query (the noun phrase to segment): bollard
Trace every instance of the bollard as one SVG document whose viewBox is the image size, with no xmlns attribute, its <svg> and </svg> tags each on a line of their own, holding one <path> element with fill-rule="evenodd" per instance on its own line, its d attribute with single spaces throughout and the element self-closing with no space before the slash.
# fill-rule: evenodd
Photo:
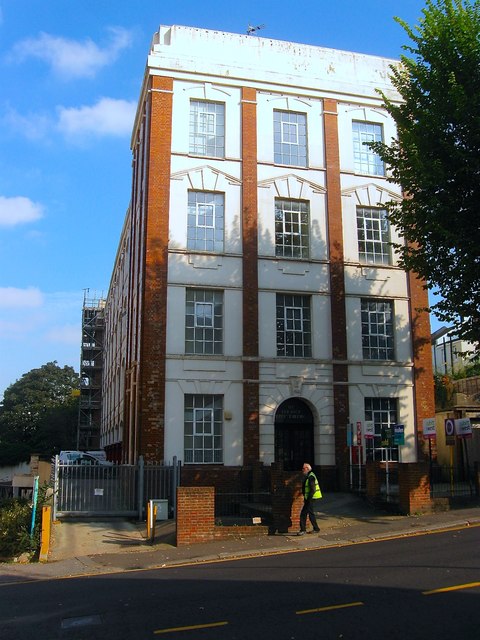
<svg viewBox="0 0 480 640">
<path fill-rule="evenodd" d="M 152 510 L 153 512 L 153 516 L 151 530 L 151 542 L 153 543 L 155 539 L 155 530 L 156 526 L 157 510 L 157 506 L 155 505 Z"/>
<path fill-rule="evenodd" d="M 41 534 L 41 540 L 39 558 L 39 562 L 48 562 L 48 555 L 50 548 L 51 526 L 52 519 L 51 516 L 51 506 L 43 506 L 42 511 Z"/>
<path fill-rule="evenodd" d="M 157 507 L 151 499 L 147 504 L 147 540 L 153 542 L 155 537 L 155 527 L 157 515 Z"/>
</svg>

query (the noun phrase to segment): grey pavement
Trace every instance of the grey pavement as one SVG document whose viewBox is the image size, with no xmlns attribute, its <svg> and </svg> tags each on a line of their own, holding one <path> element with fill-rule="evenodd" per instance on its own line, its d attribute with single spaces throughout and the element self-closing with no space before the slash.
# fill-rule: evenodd
<svg viewBox="0 0 480 640">
<path fill-rule="evenodd" d="M 403 516 L 373 507 L 353 494 L 331 493 L 319 501 L 318 514 L 320 533 L 299 537 L 294 534 L 261 535 L 235 538 L 179 547 L 175 547 L 175 525 L 173 521 L 157 522 L 155 542 L 147 541 L 145 523 L 131 521 L 119 518 L 106 520 L 66 519 L 53 524 L 51 551 L 47 563 L 0 563 L 0 585 L 8 583 L 143 570 L 197 563 L 323 548 L 438 531 L 442 529 L 469 526 L 480 526 L 480 501 L 452 510 L 423 515 Z"/>
</svg>

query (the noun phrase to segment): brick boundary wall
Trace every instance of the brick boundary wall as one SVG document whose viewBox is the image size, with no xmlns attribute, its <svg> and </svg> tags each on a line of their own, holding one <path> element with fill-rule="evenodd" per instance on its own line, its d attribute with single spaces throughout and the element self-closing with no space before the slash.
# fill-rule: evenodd
<svg viewBox="0 0 480 640">
<path fill-rule="evenodd" d="M 186 487 L 182 486 L 177 488 L 176 546 L 184 546 L 235 537 L 241 537 L 267 535 L 269 531 L 268 527 L 259 525 L 249 526 L 219 526 L 215 525 L 214 507 L 215 503 L 215 487 Z"/>
</svg>

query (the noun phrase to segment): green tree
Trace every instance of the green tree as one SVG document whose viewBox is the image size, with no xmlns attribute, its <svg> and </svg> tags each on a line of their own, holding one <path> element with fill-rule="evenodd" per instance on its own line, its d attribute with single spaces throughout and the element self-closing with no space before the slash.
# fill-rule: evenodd
<svg viewBox="0 0 480 640">
<path fill-rule="evenodd" d="M 430 308 L 440 320 L 454 327 L 461 338 L 478 344 L 480 337 L 480 109 L 480 2 L 456 0 L 427 1 L 418 24 L 412 29 L 401 19 L 395 18 L 409 36 L 412 44 L 404 46 L 400 65 L 391 67 L 391 78 L 403 101 L 399 103 L 382 94 L 385 107 L 397 124 L 397 139 L 388 143 L 376 143 L 370 145 L 391 169 L 391 181 L 402 185 L 407 197 L 400 203 L 389 202 L 387 206 L 390 221 L 399 229 L 407 242 L 396 246 L 404 267 L 415 272 L 426 281 L 428 288 L 441 296 Z"/>
<path fill-rule="evenodd" d="M 79 377 L 71 366 L 60 368 L 56 362 L 50 362 L 37 369 L 33 369 L 7 388 L 0 406 L 0 464 L 14 464 L 23 460 L 28 460 L 31 453 L 52 455 L 63 449 L 74 448 L 78 417 L 78 397 L 75 391 L 79 389 Z"/>
</svg>

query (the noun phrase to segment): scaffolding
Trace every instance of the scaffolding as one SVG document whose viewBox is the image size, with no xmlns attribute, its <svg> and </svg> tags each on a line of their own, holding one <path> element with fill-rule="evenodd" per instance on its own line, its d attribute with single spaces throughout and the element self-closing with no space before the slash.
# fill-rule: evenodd
<svg viewBox="0 0 480 640">
<path fill-rule="evenodd" d="M 80 391 L 77 439 L 77 449 L 82 450 L 100 449 L 100 434 L 102 399 L 103 354 L 105 323 L 105 298 L 90 298 L 88 288 L 84 293 L 84 298 L 82 312 L 82 336 L 80 370 Z"/>
</svg>

